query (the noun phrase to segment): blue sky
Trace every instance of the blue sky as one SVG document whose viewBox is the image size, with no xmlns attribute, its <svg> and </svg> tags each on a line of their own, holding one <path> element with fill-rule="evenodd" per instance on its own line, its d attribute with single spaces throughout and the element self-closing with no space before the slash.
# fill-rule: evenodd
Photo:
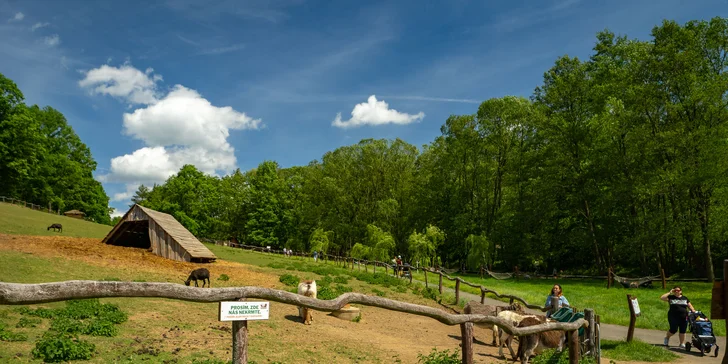
<svg viewBox="0 0 728 364">
<path fill-rule="evenodd" d="M 118 213 L 126 212 L 129 197 L 140 183 L 160 182 L 186 162 L 221 176 L 237 168 L 248 171 L 264 160 L 274 160 L 284 167 L 305 164 L 338 147 L 367 138 L 400 138 L 419 147 L 434 140 L 448 115 L 474 113 L 482 100 L 508 95 L 530 96 L 556 58 L 562 55 L 589 57 L 597 32 L 606 28 L 633 38 L 648 39 L 651 28 L 667 18 L 681 22 L 727 15 L 727 0 L 603 1 L 569 0 L 522 1 L 309 1 L 303 0 L 209 1 L 183 0 L 118 1 L 102 0 L 0 0 L 0 72 L 14 80 L 25 94 L 27 104 L 49 105 L 61 111 L 91 151 L 99 166 L 94 176 L 102 182 Z"/>
</svg>

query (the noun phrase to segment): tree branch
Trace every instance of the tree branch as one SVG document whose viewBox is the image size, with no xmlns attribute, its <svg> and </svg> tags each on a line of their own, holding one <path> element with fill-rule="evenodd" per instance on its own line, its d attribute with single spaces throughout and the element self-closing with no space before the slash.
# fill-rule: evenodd
<svg viewBox="0 0 728 364">
<path fill-rule="evenodd" d="M 554 330 L 572 331 L 588 325 L 587 321 L 580 319 L 571 323 L 550 323 L 522 328 L 515 328 L 507 320 L 497 317 L 482 315 L 450 314 L 435 308 L 356 293 L 346 293 L 333 300 L 319 300 L 280 290 L 252 286 L 225 288 L 200 288 L 184 286 L 180 284 L 163 283 L 98 281 L 71 281 L 35 284 L 24 284 L 0 282 L 0 304 L 9 305 L 35 304 L 77 299 L 121 297 L 149 297 L 164 298 L 195 302 L 215 302 L 237 300 L 242 297 L 249 299 L 253 298 L 306 307 L 321 311 L 336 311 L 351 303 L 370 306 L 432 318 L 447 325 L 456 325 L 467 322 L 495 324 L 509 334 L 519 336 Z"/>
</svg>

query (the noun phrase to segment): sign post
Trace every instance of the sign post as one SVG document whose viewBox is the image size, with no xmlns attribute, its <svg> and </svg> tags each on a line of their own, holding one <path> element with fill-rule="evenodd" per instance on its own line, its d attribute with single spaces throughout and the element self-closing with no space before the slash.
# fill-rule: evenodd
<svg viewBox="0 0 728 364">
<path fill-rule="evenodd" d="M 630 315 L 630 320 L 626 342 L 631 342 L 633 338 L 636 321 L 636 317 L 640 315 L 640 310 L 637 298 L 634 296 L 627 294 L 627 298 Z"/>
<path fill-rule="evenodd" d="M 269 319 L 270 302 L 246 302 L 242 297 L 239 301 L 227 302 L 219 302 L 219 321 L 227 322 L 232 320 L 233 352 L 233 364 L 247 364 L 247 356 L 248 320 L 265 320 Z"/>
</svg>

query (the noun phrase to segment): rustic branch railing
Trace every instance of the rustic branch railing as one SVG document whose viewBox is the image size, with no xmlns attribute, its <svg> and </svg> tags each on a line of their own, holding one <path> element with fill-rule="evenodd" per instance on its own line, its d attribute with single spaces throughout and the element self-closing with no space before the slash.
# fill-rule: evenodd
<svg viewBox="0 0 728 364">
<path fill-rule="evenodd" d="M 246 298 L 264 299 L 276 302 L 306 307 L 321 311 L 336 311 L 352 303 L 422 316 L 429 317 L 447 325 L 461 325 L 461 329 L 466 330 L 474 323 L 487 323 L 496 325 L 509 334 L 517 336 L 529 335 L 554 330 L 570 331 L 572 337 L 580 327 L 588 327 L 588 322 L 582 319 L 569 323 L 548 323 L 522 328 L 516 328 L 507 320 L 493 316 L 479 315 L 451 314 L 435 308 L 356 293 L 346 293 L 332 300 L 319 300 L 280 290 L 251 286 L 228 288 L 217 288 L 203 289 L 168 283 L 97 281 L 89 281 L 74 280 L 61 282 L 30 284 L 0 282 L 0 305 L 18 305 L 44 303 L 76 299 L 127 297 L 163 298 L 197 302 L 216 302 Z M 472 363 L 472 350 L 463 350 L 463 362 Z M 464 343 L 463 347 L 471 348 L 472 343 Z"/>
</svg>

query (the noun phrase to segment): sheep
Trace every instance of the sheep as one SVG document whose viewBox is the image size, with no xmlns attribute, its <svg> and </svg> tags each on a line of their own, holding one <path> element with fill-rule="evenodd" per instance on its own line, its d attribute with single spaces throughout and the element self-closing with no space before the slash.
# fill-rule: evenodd
<svg viewBox="0 0 728 364">
<path fill-rule="evenodd" d="M 464 314 L 479 314 L 491 316 L 497 316 L 498 313 L 502 311 L 514 311 L 521 314 L 525 314 L 525 312 L 520 304 L 516 303 L 506 306 L 499 306 L 482 304 L 477 301 L 469 301 L 464 308 Z M 497 336 L 497 327 L 494 325 L 486 323 L 477 323 L 476 326 L 483 328 L 492 330 L 493 334 L 492 346 L 496 346 L 497 344 L 496 340 Z"/>
<path fill-rule="evenodd" d="M 517 313 L 513 311 L 503 311 L 498 313 L 497 317 L 502 318 L 510 322 L 512 325 L 517 326 L 520 322 L 526 318 L 532 318 L 545 322 L 547 321 L 546 317 L 542 315 L 525 315 Z M 499 355 L 504 358 L 503 349 L 504 344 L 506 345 L 514 361 L 517 357 L 513 350 L 511 344 L 513 336 L 501 330 L 496 326 L 494 326 L 494 332 L 498 335 L 500 340 L 499 349 Z"/>
<path fill-rule="evenodd" d="M 55 232 L 57 228 L 62 234 L 62 225 L 57 223 L 51 224 L 53 225 L 48 226 L 47 231 L 51 230 L 49 229 L 54 229 Z"/>
<path fill-rule="evenodd" d="M 539 354 L 547 349 L 555 349 L 558 351 L 562 351 L 565 345 L 566 339 L 565 331 L 555 330 L 543 332 L 536 334 L 528 335 L 524 336 L 519 339 L 518 357 L 521 361 L 522 364 L 528 364 L 530 356 Z M 537 325 L 544 323 L 545 322 L 537 318 L 525 317 L 518 325 L 518 327 L 525 327 Z"/>
<path fill-rule="evenodd" d="M 297 294 L 316 299 L 317 297 L 317 288 L 315 280 L 307 280 L 302 282 L 298 284 Z M 312 319 L 312 310 L 308 308 L 299 306 L 299 315 L 303 320 L 304 324 L 311 325 Z"/>
<path fill-rule="evenodd" d="M 211 288 L 210 278 L 209 280 L 210 274 L 207 268 L 200 268 L 192 271 L 189 276 L 185 282 L 185 286 L 190 286 L 190 283 L 193 279 L 195 282 L 195 287 L 198 287 L 198 280 L 201 280 L 203 283 L 203 289 L 205 286 L 205 281 L 207 281 L 208 288 Z"/>
</svg>

